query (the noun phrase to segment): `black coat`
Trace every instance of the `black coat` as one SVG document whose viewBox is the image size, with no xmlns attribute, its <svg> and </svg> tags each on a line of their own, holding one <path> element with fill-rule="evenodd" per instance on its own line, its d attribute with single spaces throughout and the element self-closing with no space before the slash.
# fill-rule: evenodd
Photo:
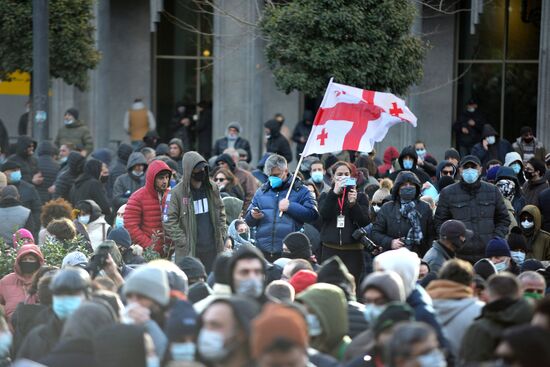
<svg viewBox="0 0 550 367">
<path fill-rule="evenodd" d="M 302 121 L 298 122 L 293 131 L 292 139 L 296 144 L 296 155 L 297 160 L 305 147 L 305 142 L 301 142 L 302 137 L 306 142 L 310 134 L 312 129 L 312 119 L 310 124 L 305 123 L 303 119 Z"/>
<path fill-rule="evenodd" d="M 18 350 L 27 334 L 35 327 L 46 322 L 49 318 L 49 314 L 53 312 L 50 307 L 39 304 L 28 304 L 20 303 L 12 315 L 11 321 L 14 329 L 12 348 L 12 357 L 15 357 Z"/>
<path fill-rule="evenodd" d="M 292 153 L 289 142 L 284 136 L 280 134 L 280 130 L 281 126 L 279 122 L 275 120 L 269 120 L 263 125 L 270 130 L 270 136 L 267 140 L 266 147 L 266 152 L 279 154 L 284 157 L 289 164 L 292 160 Z"/>
<path fill-rule="evenodd" d="M 37 191 L 33 185 L 24 181 L 20 181 L 20 182 L 13 184 L 18 189 L 20 197 L 20 201 L 23 206 L 31 210 L 32 219 L 37 231 L 40 226 L 40 213 L 42 205 L 40 197 Z M 32 230 L 30 231 L 34 233 L 38 233 Z"/>
<path fill-rule="evenodd" d="M 396 171 L 389 175 L 390 179 L 395 182 L 397 175 L 401 172 L 413 172 L 418 178 L 423 185 L 426 182 L 432 182 L 430 177 L 422 168 L 417 167 L 417 163 L 418 156 L 413 146 L 408 146 L 403 149 L 398 159 L 399 164 L 402 169 L 398 171 Z M 413 165 L 412 169 L 408 170 L 404 169 L 403 160 L 405 156 L 409 156 L 413 158 Z"/>
<path fill-rule="evenodd" d="M 60 164 L 52 158 L 56 153 L 56 147 L 51 143 L 46 141 L 39 144 L 37 151 L 38 157 L 38 167 L 44 179 L 42 184 L 35 186 L 43 203 L 45 203 L 51 199 L 53 195 L 48 192 L 48 188 L 53 185 L 60 169 Z"/>
<path fill-rule="evenodd" d="M 545 231 L 550 232 L 550 189 L 547 189 L 543 191 L 539 194 L 538 202 L 539 200 L 539 208 L 541 212 L 543 218 L 542 223 L 542 229 Z"/>
<path fill-rule="evenodd" d="M 228 137 L 224 137 L 217 140 L 216 141 L 213 148 L 212 153 L 213 156 L 218 156 L 222 154 L 224 150 L 228 148 Z M 248 164 L 252 160 L 252 156 L 250 147 L 250 143 L 245 139 L 241 137 L 238 137 L 235 142 L 234 147 L 236 149 L 242 149 L 246 151 L 248 155 Z"/>
<path fill-rule="evenodd" d="M 101 182 L 98 180 L 101 170 L 101 162 L 94 160 L 89 160 L 84 167 L 84 172 L 77 178 L 74 185 L 71 190 L 70 195 L 72 205 L 75 206 L 82 200 L 92 200 L 100 207 L 102 212 L 106 217 L 108 222 L 110 222 L 109 216 L 111 215 L 111 205 L 107 198 L 106 193 Z"/>
<path fill-rule="evenodd" d="M 56 317 L 53 312 L 48 315 L 47 320 L 44 324 L 39 325 L 32 329 L 30 333 L 25 338 L 20 348 L 17 353 L 17 358 L 22 359 L 23 358 L 38 361 L 50 353 L 59 340 L 63 327 L 64 322 Z"/>
<path fill-rule="evenodd" d="M 70 366 L 87 367 L 96 367 L 93 345 L 91 340 L 79 338 L 81 339 L 70 339 L 64 342 L 58 343 L 52 351 L 45 357 L 39 360 L 39 363 L 49 367 L 66 367 Z"/>
<path fill-rule="evenodd" d="M 7 160 L 15 162 L 20 166 L 21 171 L 22 179 L 29 183 L 32 183 L 32 179 L 34 174 L 38 173 L 38 163 L 36 157 L 27 155 L 27 148 L 33 143 L 36 147 L 36 143 L 30 137 L 26 136 L 19 136 L 16 145 L 16 150 L 15 154 L 11 155 Z"/>
<path fill-rule="evenodd" d="M 486 121 L 483 115 L 477 110 L 473 112 L 464 111 L 460 114 L 457 120 L 453 125 L 453 129 L 455 133 L 457 144 L 458 146 L 462 146 L 470 149 L 477 143 L 481 140 L 481 135 L 484 125 Z M 474 126 L 469 126 L 467 122 L 471 119 L 475 122 Z M 463 126 L 468 129 L 468 134 L 464 134 L 462 131 Z"/>
<path fill-rule="evenodd" d="M 206 160 L 210 157 L 211 148 L 212 144 L 212 112 L 211 108 L 205 108 L 201 113 L 195 126 L 195 130 L 197 134 L 197 138 L 198 144 L 197 150 Z"/>
<path fill-rule="evenodd" d="M 71 152 L 68 157 L 65 168 L 59 172 L 55 181 L 55 189 L 54 198 L 62 198 L 70 202 L 70 191 L 77 177 L 82 173 L 85 160 L 85 158 L 76 152 Z"/>
<path fill-rule="evenodd" d="M 448 186 L 441 191 L 437 208 L 434 219 L 437 234 L 441 226 L 445 221 L 450 219 L 461 220 L 467 228 L 473 231 L 474 235 L 456 255 L 473 263 L 484 257 L 487 243 L 495 236 L 505 238 L 508 233 L 510 222 L 509 214 L 501 194 L 497 187 L 491 184 L 479 180 L 470 186 L 463 181 Z"/>
</svg>

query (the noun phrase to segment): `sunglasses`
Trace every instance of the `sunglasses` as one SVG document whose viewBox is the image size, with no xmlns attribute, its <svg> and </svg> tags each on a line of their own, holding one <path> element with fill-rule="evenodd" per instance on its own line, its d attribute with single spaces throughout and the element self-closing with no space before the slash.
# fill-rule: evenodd
<svg viewBox="0 0 550 367">
<path fill-rule="evenodd" d="M 227 180 L 226 178 L 215 178 L 214 181 L 217 182 L 223 182 Z"/>
<path fill-rule="evenodd" d="M 442 170 L 441 173 L 441 175 L 450 176 L 454 175 L 453 174 L 453 171 L 452 170 L 450 171 L 446 170 Z"/>
</svg>

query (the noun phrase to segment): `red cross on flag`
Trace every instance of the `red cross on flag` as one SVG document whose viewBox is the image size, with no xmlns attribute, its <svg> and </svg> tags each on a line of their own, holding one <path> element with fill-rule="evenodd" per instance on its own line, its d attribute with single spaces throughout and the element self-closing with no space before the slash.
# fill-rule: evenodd
<svg viewBox="0 0 550 367">
<path fill-rule="evenodd" d="M 372 151 L 375 142 L 379 142 L 383 140 L 391 126 L 404 122 L 416 127 L 417 119 L 407 107 L 404 101 L 392 94 L 365 90 L 332 82 L 331 78 L 324 96 L 323 100 L 315 118 L 312 129 L 302 155 L 320 154 L 346 150 L 368 152 Z"/>
</svg>

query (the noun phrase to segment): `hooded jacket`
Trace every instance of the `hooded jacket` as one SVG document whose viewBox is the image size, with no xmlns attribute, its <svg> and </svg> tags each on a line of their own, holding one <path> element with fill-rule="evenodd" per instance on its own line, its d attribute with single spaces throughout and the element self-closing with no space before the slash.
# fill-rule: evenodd
<svg viewBox="0 0 550 367">
<path fill-rule="evenodd" d="M 392 201 L 385 203 L 377 214 L 373 227 L 372 234 L 372 240 L 377 244 L 387 250 L 391 250 L 391 240 L 406 237 L 411 227 L 410 221 L 400 213 L 401 204 L 398 195 L 401 186 L 406 182 L 412 183 L 417 187 L 415 200 L 416 208 L 420 216 L 420 224 L 423 236 L 420 244 L 411 248 L 421 256 L 423 256 L 429 248 L 435 237 L 435 233 L 433 217 L 433 213 L 429 205 L 419 199 L 421 192 L 421 184 L 418 178 L 411 171 L 402 171 L 404 174 L 398 175 L 392 190 Z"/>
<path fill-rule="evenodd" d="M 83 172 L 75 181 L 70 193 L 71 203 L 74 205 L 83 200 L 93 200 L 98 205 L 105 216 L 109 218 L 111 214 L 111 207 L 102 184 L 99 179 L 102 168 L 102 162 L 94 159 L 90 159 L 85 163 Z"/>
<path fill-rule="evenodd" d="M 183 155 L 186 151 L 186 149 L 184 149 L 184 144 L 180 138 L 172 138 L 169 142 L 168 146 L 169 146 L 173 144 L 177 145 L 180 149 L 182 154 L 181 156 L 174 158 L 170 156 L 171 159 L 174 160 L 177 164 L 177 170 L 180 175 L 183 175 L 181 162 L 182 162 Z"/>
<path fill-rule="evenodd" d="M 311 341 L 311 346 L 323 353 L 329 354 L 341 361 L 345 352 L 346 347 L 352 341 L 347 335 L 348 327 L 347 306 L 344 293 L 341 289 L 334 285 L 323 283 L 318 283 L 311 286 L 306 290 L 300 293 L 296 298 L 317 316 L 321 325 L 322 330 L 322 334 Z"/>
<path fill-rule="evenodd" d="M 142 176 L 138 177 L 132 174 L 133 167 L 137 165 L 144 165 L 145 169 L 147 166 L 147 162 L 143 154 L 139 152 L 133 152 L 130 156 L 127 162 L 127 172 L 116 179 L 113 189 L 113 202 L 115 210 L 127 203 L 129 196 L 143 186 L 145 183 L 145 170 Z"/>
<path fill-rule="evenodd" d="M 296 156 L 298 160 L 300 155 L 305 147 L 306 143 L 301 141 L 301 139 L 307 140 L 312 130 L 314 118 L 312 111 L 306 110 L 304 112 L 303 119 L 297 123 L 295 127 L 293 132 L 292 139 L 296 144 Z M 307 120 L 310 123 L 306 123 Z"/>
<path fill-rule="evenodd" d="M 3 218 L 0 222 L 0 236 L 7 244 L 11 243 L 11 239 L 14 231 L 19 229 L 24 228 L 36 233 L 39 227 L 35 224 L 31 214 L 31 210 L 23 206 L 20 201 L 13 197 L 5 197 L 0 200 L 0 218 Z"/>
<path fill-rule="evenodd" d="M 454 172 L 453 177 L 453 178 L 456 177 L 457 169 L 457 167 L 453 164 L 450 162 L 446 160 L 443 160 L 437 165 L 436 170 L 436 174 L 435 176 L 437 181 L 439 181 L 441 177 L 441 171 L 446 167 L 452 167 Z"/>
<path fill-rule="evenodd" d="M 240 183 L 245 195 L 244 200 L 243 207 L 247 208 L 251 201 L 255 193 L 259 186 L 257 181 L 251 173 L 240 168 L 236 166 L 234 162 L 231 157 L 227 154 L 222 154 L 216 159 L 216 163 L 219 161 L 223 161 L 227 163 L 231 171 L 235 176 Z"/>
<path fill-rule="evenodd" d="M 402 169 L 394 172 L 388 176 L 394 183 L 398 174 L 403 171 L 409 171 L 415 173 L 419 180 L 422 185 L 426 182 L 431 182 L 431 180 L 427 173 L 422 169 L 417 166 L 418 155 L 417 155 L 416 151 L 413 146 L 409 146 L 404 148 L 399 156 L 398 160 L 399 164 Z M 403 162 L 405 156 L 412 157 L 413 161 L 413 167 L 409 170 L 405 170 Z"/>
<path fill-rule="evenodd" d="M 130 234 L 133 243 L 138 244 L 144 248 L 154 245 L 154 250 L 160 253 L 165 242 L 162 221 L 162 211 L 165 205 L 169 190 L 164 193 L 160 194 L 155 190 L 155 179 L 158 174 L 162 172 L 172 172 L 166 163 L 160 160 L 154 160 L 149 167 L 146 173 L 146 177 L 145 186 L 139 189 L 131 195 L 128 201 L 124 215 L 124 225 Z M 154 241 L 153 236 L 154 233 L 160 234 L 157 241 Z"/>
<path fill-rule="evenodd" d="M 93 150 L 94 145 L 93 143 L 93 139 L 89 129 L 84 123 L 79 120 L 75 120 L 72 124 L 68 125 L 64 125 L 60 127 L 58 131 L 57 136 L 54 142 L 56 146 L 60 146 L 66 144 L 72 144 L 75 146 L 80 146 L 84 148 L 90 154 Z"/>
<path fill-rule="evenodd" d="M 87 232 L 90 242 L 91 246 L 94 251 L 107 237 L 107 235 L 110 230 L 111 226 L 106 222 L 105 217 L 102 212 L 99 206 L 92 200 L 83 200 L 91 206 L 90 222 L 84 226 Z M 80 202 L 76 204 L 80 204 Z"/>
<path fill-rule="evenodd" d="M 475 144 L 472 149 L 471 154 L 477 156 L 480 160 L 484 168 L 490 160 L 496 159 L 501 162 L 505 162 L 506 154 L 513 151 L 512 145 L 505 139 L 501 138 L 497 131 L 489 124 L 485 124 L 483 128 L 482 133 L 481 139 L 485 139 L 489 136 L 495 136 L 496 140 L 494 144 L 488 146 L 487 150 L 484 149 L 482 142 Z"/>
<path fill-rule="evenodd" d="M 280 133 L 281 125 L 278 121 L 274 120 L 268 120 L 264 125 L 264 127 L 270 130 L 269 138 L 267 139 L 266 148 L 266 152 L 275 153 L 280 155 L 284 157 L 289 164 L 292 160 L 292 152 L 288 140 Z"/>
<path fill-rule="evenodd" d="M 271 187 L 269 181 L 262 185 L 256 192 L 249 207 L 245 216 L 245 220 L 250 227 L 256 227 L 256 246 L 264 252 L 273 254 L 282 253 L 282 248 L 283 240 L 288 233 L 300 231 L 305 222 L 311 222 L 317 219 L 318 215 L 316 200 L 298 178 L 296 180 L 289 196 L 290 205 L 287 211 L 279 218 L 279 201 L 285 198 L 290 188 L 292 178 L 289 174 L 281 186 L 275 189 Z M 257 220 L 252 217 L 251 212 L 254 207 L 259 208 L 264 216 Z"/>
<path fill-rule="evenodd" d="M 183 175 L 181 182 L 172 189 L 170 202 L 168 209 L 168 217 L 164 224 L 166 232 L 175 245 L 176 256 L 176 260 L 185 256 L 196 256 L 197 232 L 198 231 L 191 188 L 191 177 L 193 168 L 200 162 L 206 162 L 204 158 L 196 152 L 191 151 L 184 154 L 182 161 Z M 224 245 L 224 238 L 227 226 L 224 207 L 217 186 L 208 179 L 203 182 L 203 186 L 206 190 L 210 218 L 214 229 L 215 247 L 218 253 L 223 251 Z"/>
<path fill-rule="evenodd" d="M 44 265 L 44 258 L 38 246 L 31 244 L 21 246 L 18 250 L 13 272 L 3 277 L 0 281 L 0 302 L 4 307 L 5 315 L 10 319 L 17 306 L 20 302 L 24 302 L 27 298 L 27 291 L 31 285 L 33 274 L 25 275 L 21 272 L 20 264 L 21 258 L 28 254 L 33 254 L 39 261 L 40 265 Z M 32 301 L 27 303 L 36 303 Z"/>
<path fill-rule="evenodd" d="M 550 189 L 546 189 L 539 194 L 539 206 L 543 220 L 542 221 L 542 229 L 548 232 L 550 232 Z"/>
<path fill-rule="evenodd" d="M 40 196 L 43 203 L 45 203 L 51 199 L 51 195 L 48 191 L 49 187 L 54 184 L 55 180 L 60 169 L 59 163 L 55 161 L 53 157 L 56 153 L 56 147 L 51 142 L 45 141 L 39 144 L 37 149 L 38 159 L 38 168 L 44 179 L 42 184 L 35 186 Z"/>
<path fill-rule="evenodd" d="M 526 258 L 533 258 L 542 261 L 550 261 L 550 233 L 547 232 L 541 229 L 542 219 L 540 211 L 535 205 L 526 205 L 523 209 L 520 214 L 527 213 L 534 217 L 534 226 L 529 230 L 522 229 L 523 233 L 527 240 L 527 249 Z"/>
<path fill-rule="evenodd" d="M 127 172 L 127 164 L 129 157 L 133 151 L 133 148 L 129 144 L 123 143 L 118 146 L 117 152 L 117 157 L 111 163 L 109 167 L 109 186 L 113 187 L 116 180 L 119 176 Z"/>
<path fill-rule="evenodd" d="M 393 166 L 393 160 L 398 159 L 400 154 L 396 148 L 392 146 L 390 146 L 385 149 L 383 156 L 383 160 L 384 164 L 378 167 L 378 174 L 382 177 L 387 176 L 391 173 L 390 171 Z"/>
<path fill-rule="evenodd" d="M 448 339 L 453 354 L 457 359 L 462 339 L 467 329 L 481 313 L 484 303 L 473 297 L 473 293 L 471 288 L 453 281 L 447 280 L 434 280 L 428 286 L 427 291 L 433 301 L 433 305 L 444 332 Z"/>
<path fill-rule="evenodd" d="M 29 183 L 32 183 L 32 179 L 34 174 L 38 173 L 38 162 L 36 158 L 27 154 L 27 150 L 29 146 L 34 145 L 36 148 L 36 142 L 28 136 L 19 136 L 15 147 L 16 151 L 13 155 L 9 156 L 7 160 L 15 162 L 20 166 L 22 178 L 21 179 Z"/>
<path fill-rule="evenodd" d="M 529 145 L 533 145 L 535 153 L 534 157 L 540 160 L 544 161 L 546 153 L 546 149 L 545 149 L 543 144 L 538 139 L 534 138 L 532 142 L 528 144 L 524 142 L 522 137 L 518 137 L 512 146 L 515 151 L 520 154 L 521 157 L 524 157 L 525 151 L 525 147 Z"/>
<path fill-rule="evenodd" d="M 248 156 L 247 162 L 250 163 L 252 159 L 252 155 L 249 141 L 239 136 L 238 136 L 233 145 L 234 149 L 242 149 L 246 151 Z M 223 154 L 224 150 L 229 147 L 229 140 L 227 137 L 223 137 L 215 141 L 214 147 L 212 151 L 212 156 L 218 156 Z M 239 125 L 234 127 L 238 127 L 239 133 L 240 134 L 242 130 Z M 232 127 L 233 123 L 227 127 Z"/>
<path fill-rule="evenodd" d="M 530 322 L 533 314 L 533 310 L 530 304 L 524 299 L 514 300 L 506 298 L 489 303 L 482 309 L 482 313 L 467 330 L 462 340 L 462 344 L 459 354 L 460 362 L 470 363 L 487 361 L 495 359 L 495 350 L 505 330 L 516 325 L 526 324 Z"/>
<path fill-rule="evenodd" d="M 60 197 L 70 202 L 70 191 L 77 177 L 82 174 L 85 162 L 85 158 L 79 153 L 74 151 L 69 153 L 69 154 L 65 168 L 61 171 L 59 173 L 54 183 L 55 187 L 54 199 Z"/>
<path fill-rule="evenodd" d="M 537 180 L 528 180 L 523 184 L 522 188 L 523 196 L 525 199 L 525 203 L 527 204 L 539 206 L 538 198 L 540 193 L 549 187 L 546 176 L 544 176 Z"/>
</svg>

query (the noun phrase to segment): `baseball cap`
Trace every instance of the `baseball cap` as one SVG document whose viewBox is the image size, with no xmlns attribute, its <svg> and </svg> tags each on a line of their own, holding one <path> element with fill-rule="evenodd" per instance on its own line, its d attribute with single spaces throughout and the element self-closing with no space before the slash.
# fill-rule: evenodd
<svg viewBox="0 0 550 367">
<path fill-rule="evenodd" d="M 461 236 L 465 236 L 467 240 L 472 238 L 473 234 L 473 231 L 467 229 L 462 221 L 458 220 L 446 220 L 442 225 L 440 229 L 440 234 L 442 238 L 457 238 Z"/>
<path fill-rule="evenodd" d="M 481 166 L 481 162 L 479 158 L 476 156 L 472 155 L 468 155 L 464 157 L 463 157 L 460 162 L 459 165 L 461 167 L 468 163 L 474 163 L 479 166 Z"/>
</svg>

